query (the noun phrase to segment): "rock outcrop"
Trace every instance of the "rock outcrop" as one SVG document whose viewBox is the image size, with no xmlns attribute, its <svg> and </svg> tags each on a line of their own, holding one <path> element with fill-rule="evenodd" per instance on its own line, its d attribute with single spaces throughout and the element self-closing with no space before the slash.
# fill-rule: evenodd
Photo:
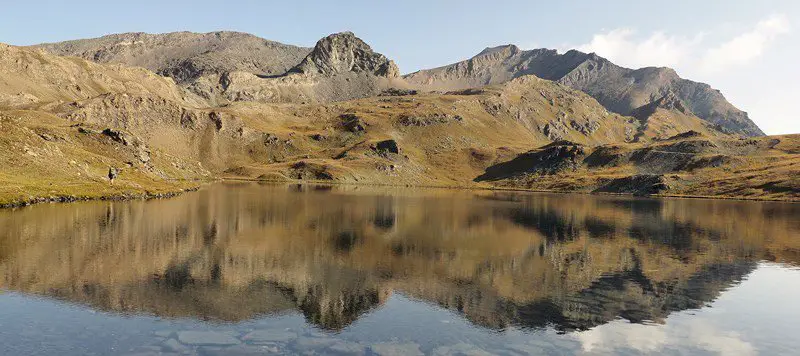
<svg viewBox="0 0 800 356">
<path fill-rule="evenodd" d="M 542 147 L 538 150 L 525 153 L 518 156 L 513 160 L 488 167 L 485 173 L 475 179 L 476 182 L 485 181 L 493 181 L 510 178 L 518 177 L 524 175 L 547 175 L 567 171 L 574 171 L 579 167 L 583 158 L 586 154 L 586 150 L 582 145 L 567 141 L 557 141 Z"/>
<path fill-rule="evenodd" d="M 596 189 L 595 192 L 614 193 L 641 195 L 648 195 L 661 193 L 669 189 L 669 186 L 663 176 L 659 175 L 652 175 L 644 174 L 642 175 L 636 175 L 614 179 L 606 184 Z"/>
<path fill-rule="evenodd" d="M 384 55 L 374 52 L 370 46 L 351 32 L 343 32 L 330 35 L 318 41 L 312 51 L 296 66 L 288 72 L 300 73 L 310 75 L 332 76 L 337 74 L 350 72 L 359 73 L 366 73 L 389 78 L 395 78 L 399 76 L 399 70 L 393 61 L 387 59 Z"/>
</svg>

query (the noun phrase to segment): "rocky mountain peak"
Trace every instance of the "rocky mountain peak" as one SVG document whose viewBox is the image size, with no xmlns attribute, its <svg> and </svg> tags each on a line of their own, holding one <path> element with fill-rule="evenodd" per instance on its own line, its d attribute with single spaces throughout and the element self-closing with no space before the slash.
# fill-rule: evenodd
<svg viewBox="0 0 800 356">
<path fill-rule="evenodd" d="M 340 73 L 350 72 L 369 73 L 389 78 L 399 77 L 399 70 L 395 63 L 380 53 L 374 52 L 370 46 L 351 32 L 343 32 L 330 35 L 318 41 L 312 51 L 304 58 L 302 62 L 289 71 L 309 75 L 319 75 L 330 76 Z"/>
<path fill-rule="evenodd" d="M 505 57 L 509 57 L 517 54 L 521 52 L 521 51 L 517 46 L 512 44 L 504 45 L 493 47 L 488 47 L 476 55 L 476 57 L 487 55 L 492 55 L 499 54 Z"/>
</svg>

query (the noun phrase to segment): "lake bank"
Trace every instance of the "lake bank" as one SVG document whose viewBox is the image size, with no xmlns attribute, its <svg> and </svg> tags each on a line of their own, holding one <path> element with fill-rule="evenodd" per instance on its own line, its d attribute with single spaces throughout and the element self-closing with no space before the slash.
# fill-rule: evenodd
<svg viewBox="0 0 800 356">
<path fill-rule="evenodd" d="M 320 180 L 263 180 L 233 177 L 227 177 L 214 180 L 203 180 L 181 181 L 177 184 L 170 184 L 160 185 L 151 189 L 139 189 L 119 190 L 111 185 L 100 189 L 96 187 L 79 189 L 70 193 L 55 193 L 47 195 L 30 195 L 26 198 L 22 198 L 25 194 L 12 195 L 0 188 L 0 209 L 16 208 L 45 203 L 64 203 L 99 200 L 144 200 L 170 198 L 188 192 L 196 191 L 205 185 L 223 182 L 246 182 L 272 184 L 333 185 L 343 185 L 398 188 L 446 189 L 482 191 L 498 191 L 587 195 L 656 198 L 702 199 L 742 201 L 799 203 L 800 200 L 791 198 L 779 199 L 760 197 L 742 197 L 669 194 L 640 195 L 627 193 L 618 193 L 579 191 L 571 191 L 506 187 L 447 185 L 414 185 L 392 184 L 361 182 L 343 182 Z M 51 190 L 57 191 L 64 190 L 56 186 L 46 186 Z"/>
</svg>

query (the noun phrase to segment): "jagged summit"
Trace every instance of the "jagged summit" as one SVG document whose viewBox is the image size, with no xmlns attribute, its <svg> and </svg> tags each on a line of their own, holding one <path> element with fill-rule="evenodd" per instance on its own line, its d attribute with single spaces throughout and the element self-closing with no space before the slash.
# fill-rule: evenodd
<svg viewBox="0 0 800 356">
<path fill-rule="evenodd" d="M 345 72 L 370 73 L 381 77 L 394 78 L 399 77 L 399 70 L 394 62 L 379 53 L 374 52 L 370 46 L 350 31 L 330 35 L 318 41 L 312 51 L 296 66 L 292 68 L 290 72 L 311 75 L 319 75 L 330 76 Z"/>
<path fill-rule="evenodd" d="M 493 54 L 500 53 L 509 55 L 515 55 L 521 51 L 516 45 L 510 44 L 503 45 L 492 47 L 488 47 L 476 55 L 476 57 L 485 55 L 489 54 Z"/>
</svg>

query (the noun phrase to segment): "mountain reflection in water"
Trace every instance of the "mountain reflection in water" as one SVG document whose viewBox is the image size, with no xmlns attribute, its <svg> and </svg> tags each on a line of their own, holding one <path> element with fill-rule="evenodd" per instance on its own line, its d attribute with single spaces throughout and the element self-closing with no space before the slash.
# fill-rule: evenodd
<svg viewBox="0 0 800 356">
<path fill-rule="evenodd" d="M 793 204 L 670 199 L 660 200 L 572 195 L 526 194 L 503 192 L 401 189 L 337 186 L 327 187 L 241 184 L 219 184 L 177 198 L 157 201 L 99 202 L 36 206 L 14 211 L 0 210 L 0 288 L 47 296 L 107 311 L 209 320 L 236 321 L 299 310 L 310 323 L 329 330 L 341 330 L 383 303 L 395 292 L 457 312 L 475 324 L 491 329 L 552 327 L 560 331 L 583 330 L 621 318 L 634 323 L 663 321 L 671 312 L 702 307 L 748 275 L 763 260 L 794 264 L 800 262 L 800 206 Z"/>
</svg>

